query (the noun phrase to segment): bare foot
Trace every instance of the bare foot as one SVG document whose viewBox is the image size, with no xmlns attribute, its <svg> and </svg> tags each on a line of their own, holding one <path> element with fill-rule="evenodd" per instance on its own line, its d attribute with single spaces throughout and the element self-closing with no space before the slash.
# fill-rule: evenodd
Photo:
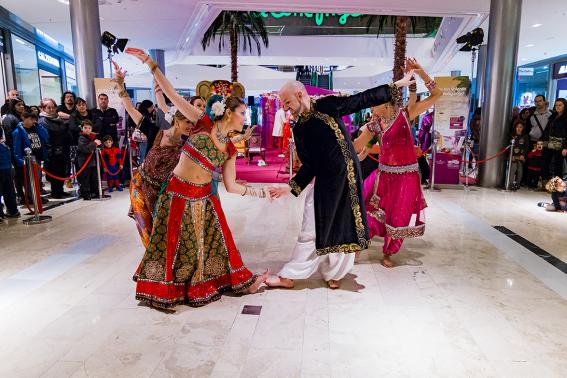
<svg viewBox="0 0 567 378">
<path fill-rule="evenodd" d="M 385 254 L 383 259 L 382 261 L 382 265 L 385 267 L 390 268 L 394 267 L 394 263 L 393 262 L 390 258 L 390 256 Z"/>
<path fill-rule="evenodd" d="M 248 294 L 252 294 L 256 293 L 261 286 L 268 278 L 270 274 L 270 270 L 266 268 L 266 270 L 262 275 L 258 276 L 257 277 L 254 283 L 247 289 L 246 293 Z"/>
<path fill-rule="evenodd" d="M 330 280 L 326 282 L 329 288 L 334 290 L 340 288 L 340 281 L 338 280 Z"/>
<path fill-rule="evenodd" d="M 294 287 L 294 280 L 282 277 L 272 277 L 267 279 L 265 283 L 269 287 L 275 287 L 288 288 L 290 289 Z"/>
</svg>

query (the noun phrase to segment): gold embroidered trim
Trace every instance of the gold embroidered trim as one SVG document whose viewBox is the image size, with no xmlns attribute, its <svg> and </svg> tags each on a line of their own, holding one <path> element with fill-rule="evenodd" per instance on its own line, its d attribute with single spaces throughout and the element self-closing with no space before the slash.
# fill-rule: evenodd
<svg viewBox="0 0 567 378">
<path fill-rule="evenodd" d="M 316 250 L 316 254 L 320 256 L 325 255 L 332 253 L 355 253 L 368 248 L 370 244 L 369 240 L 364 240 L 364 243 L 359 244 L 355 243 L 337 245 L 329 247 L 322 248 Z"/>
<path fill-rule="evenodd" d="M 418 237 L 423 236 L 425 231 L 425 224 L 421 224 L 416 226 L 398 227 L 397 228 L 386 224 L 386 233 L 394 239 L 404 239 Z"/>
<path fill-rule="evenodd" d="M 289 184 L 291 188 L 293 193 L 297 196 L 298 196 L 301 194 L 302 190 L 300 186 L 292 179 L 293 180 L 290 180 L 288 184 Z"/>
<path fill-rule="evenodd" d="M 348 143 L 345 137 L 334 118 L 326 114 L 315 111 L 307 113 L 301 115 L 307 120 L 314 117 L 322 121 L 331 128 L 334 133 L 344 159 L 347 171 L 347 179 L 349 187 L 349 193 L 351 201 L 351 209 L 353 214 L 358 242 L 357 244 L 350 244 L 328 247 L 316 250 L 318 255 L 341 252 L 346 253 L 356 252 L 369 247 L 369 241 L 366 236 L 366 229 L 364 225 L 358 192 L 355 166 L 348 147 Z"/>
</svg>

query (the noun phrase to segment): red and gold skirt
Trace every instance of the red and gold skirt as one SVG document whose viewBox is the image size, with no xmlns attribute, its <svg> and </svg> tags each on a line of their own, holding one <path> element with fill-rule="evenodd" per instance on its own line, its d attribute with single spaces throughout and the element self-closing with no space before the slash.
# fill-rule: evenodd
<svg viewBox="0 0 567 378">
<path fill-rule="evenodd" d="M 136 299 L 147 302 L 156 307 L 166 308 L 181 304 L 200 306 L 219 299 L 223 291 L 240 292 L 248 288 L 255 280 L 255 275 L 244 266 L 239 252 L 236 247 L 218 198 L 211 194 L 211 184 L 199 185 L 187 182 L 173 175 L 165 190 L 159 197 L 153 222 L 153 228 L 145 254 L 134 278 L 136 285 Z"/>
</svg>

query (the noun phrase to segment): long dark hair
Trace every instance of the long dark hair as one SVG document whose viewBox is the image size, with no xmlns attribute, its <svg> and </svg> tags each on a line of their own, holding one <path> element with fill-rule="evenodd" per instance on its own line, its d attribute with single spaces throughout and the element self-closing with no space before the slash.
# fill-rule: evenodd
<svg viewBox="0 0 567 378">
<path fill-rule="evenodd" d="M 557 98 L 555 101 L 554 105 L 553 116 L 554 119 L 562 119 L 566 117 L 567 117 L 567 100 L 564 98 Z M 555 103 L 558 103 L 556 102 L 561 102 L 563 105 L 563 112 L 560 116 L 555 110 Z"/>
<path fill-rule="evenodd" d="M 150 115 L 149 110 L 149 108 L 153 106 L 154 105 L 152 101 L 148 100 L 143 100 L 140 105 L 138 110 L 143 116 L 147 116 Z"/>
<path fill-rule="evenodd" d="M 16 105 L 20 103 L 23 103 L 25 108 L 25 103 L 22 99 L 18 98 L 14 98 L 16 99 L 10 99 L 9 101 L 9 105 L 8 109 L 7 114 L 11 114 L 19 118 L 21 118 L 21 114 L 19 114 L 16 110 Z"/>
</svg>

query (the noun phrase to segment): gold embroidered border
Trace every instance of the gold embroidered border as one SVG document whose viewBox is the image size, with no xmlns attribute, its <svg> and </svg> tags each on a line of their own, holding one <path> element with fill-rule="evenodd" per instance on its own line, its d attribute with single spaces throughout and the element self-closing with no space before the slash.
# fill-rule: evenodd
<svg viewBox="0 0 567 378">
<path fill-rule="evenodd" d="M 339 245 L 316 250 L 318 255 L 323 254 L 341 252 L 346 253 L 355 252 L 368 247 L 369 241 L 366 236 L 366 231 L 363 220 L 358 192 L 354 162 L 352 158 L 348 147 L 348 143 L 334 118 L 326 114 L 317 111 L 313 111 L 301 115 L 307 120 L 313 117 L 317 118 L 322 121 L 330 127 L 334 133 L 344 159 L 347 171 L 347 178 L 349 186 L 349 193 L 351 201 L 351 208 L 355 222 L 355 226 L 358 242 L 357 244 Z"/>
<path fill-rule="evenodd" d="M 337 245 L 329 247 L 322 248 L 316 250 L 316 254 L 320 256 L 325 255 L 332 253 L 355 253 L 368 248 L 370 244 L 370 241 L 366 240 L 360 244 L 354 243 Z"/>
<path fill-rule="evenodd" d="M 421 224 L 416 226 L 398 227 L 397 228 L 386 224 L 386 233 L 394 239 L 402 239 L 418 237 L 423 236 L 425 231 L 425 224 Z"/>
<path fill-rule="evenodd" d="M 300 186 L 292 179 L 293 180 L 290 180 L 288 184 L 289 184 L 293 192 L 296 196 L 299 196 L 301 194 L 302 190 Z"/>
</svg>

